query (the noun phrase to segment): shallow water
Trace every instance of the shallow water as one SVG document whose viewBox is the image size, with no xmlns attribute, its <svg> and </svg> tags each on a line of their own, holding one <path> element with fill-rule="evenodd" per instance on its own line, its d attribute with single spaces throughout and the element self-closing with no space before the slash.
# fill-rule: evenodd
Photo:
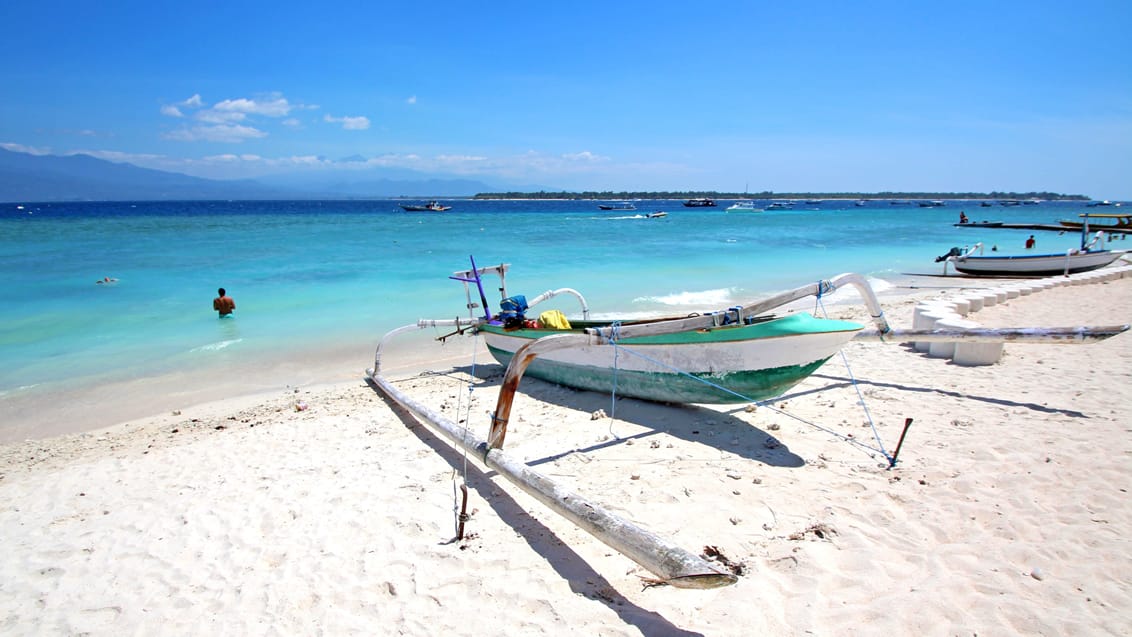
<svg viewBox="0 0 1132 637">
<path fill-rule="evenodd" d="M 971 218 L 1047 224 L 1088 210 L 1081 203 L 1050 203 L 1033 206 L 981 208 L 968 202 L 950 202 L 943 208 L 922 208 L 880 201 L 864 207 L 833 201 L 764 213 L 725 213 L 724 208 L 684 209 L 679 201 L 637 201 L 637 212 L 599 211 L 596 201 L 454 201 L 448 213 L 405 213 L 390 201 L 52 203 L 0 204 L 0 278 L 8 299 L 0 309 L 0 345 L 5 355 L 0 377 L 0 407 L 49 401 L 61 391 L 88 391 L 154 377 L 236 384 L 234 375 L 336 352 L 358 351 L 359 370 L 384 331 L 424 318 L 467 316 L 462 285 L 446 279 L 454 271 L 467 268 L 473 254 L 479 266 L 509 262 L 508 292 L 533 297 L 550 288 L 569 287 L 582 291 L 596 316 L 626 316 L 719 309 L 851 270 L 890 283 L 906 273 L 940 273 L 935 256 L 980 241 L 998 245 L 1002 253 L 1020 252 L 1029 231 L 953 228 L 961 209 Z M 1079 244 L 1080 234 L 1040 232 L 1037 251 L 1062 251 Z M 237 301 L 236 319 L 219 321 L 210 304 L 220 285 Z M 578 305 L 568 300 L 555 305 L 570 314 Z M 644 218 L 653 210 L 667 210 L 667 218 Z M 486 295 L 496 303 L 500 294 L 489 286 Z M 118 281 L 98 286 L 94 281 L 109 276 Z"/>
</svg>

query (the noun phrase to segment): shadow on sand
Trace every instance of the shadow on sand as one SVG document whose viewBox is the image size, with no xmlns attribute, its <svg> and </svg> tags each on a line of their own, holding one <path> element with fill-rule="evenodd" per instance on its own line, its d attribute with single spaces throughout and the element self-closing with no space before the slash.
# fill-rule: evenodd
<svg viewBox="0 0 1132 637">
<path fill-rule="evenodd" d="M 774 436 L 742 419 L 724 412 L 686 404 L 664 404 L 630 398 L 617 398 L 616 421 L 635 425 L 650 430 L 622 437 L 611 431 L 611 439 L 583 448 L 570 449 L 548 457 L 530 460 L 527 464 L 533 466 L 552 462 L 573 454 L 585 454 L 624 444 L 629 440 L 638 441 L 663 433 L 682 440 L 706 446 L 753 461 L 776 467 L 793 468 L 804 466 L 805 461 Z M 603 393 L 572 389 L 532 378 L 523 378 L 519 391 L 534 400 L 585 413 L 593 413 L 599 410 L 610 411 L 610 396 Z M 476 390 L 495 390 L 503 379 L 504 367 L 497 365 L 476 366 L 475 376 L 480 382 Z M 465 380 L 472 374 L 472 367 L 457 367 L 450 371 Z M 479 437 L 486 438 L 486 426 Z M 658 410 L 663 410 L 663 417 L 658 417 Z"/>
<path fill-rule="evenodd" d="M 549 528 L 525 510 L 509 495 L 490 480 L 495 472 L 488 473 L 465 461 L 463 453 L 420 423 L 414 416 L 371 384 L 371 385 L 410 431 L 445 460 L 455 470 L 463 472 L 468 487 L 476 492 L 506 524 L 517 532 L 534 552 L 541 556 L 569 584 L 572 591 L 587 598 L 604 604 L 628 625 L 635 626 L 643 635 L 670 635 L 678 637 L 703 637 L 702 633 L 681 629 L 656 612 L 638 606 L 618 592 L 609 581 L 590 567 L 588 563 Z"/>
</svg>

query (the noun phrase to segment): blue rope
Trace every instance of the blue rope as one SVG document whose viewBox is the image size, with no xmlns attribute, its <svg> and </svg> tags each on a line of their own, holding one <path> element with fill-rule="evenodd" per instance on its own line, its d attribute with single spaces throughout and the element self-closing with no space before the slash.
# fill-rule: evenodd
<svg viewBox="0 0 1132 637">
<path fill-rule="evenodd" d="M 616 345 L 620 337 L 621 321 L 616 321 L 611 325 L 612 331 L 609 341 L 614 345 L 614 360 L 612 386 L 609 433 L 616 439 L 620 439 L 613 431 L 612 426 L 616 416 L 616 400 L 617 396 L 619 361 L 618 356 L 621 348 Z"/>
<path fill-rule="evenodd" d="M 850 378 L 851 383 L 858 397 L 858 401 L 861 406 L 872 431 L 880 451 L 891 464 L 892 459 L 884 448 L 884 446 L 871 413 L 868 408 L 856 378 L 849 364 L 848 359 L 843 350 L 839 350 L 839 354 L 845 367 L 846 371 Z M 822 318 L 828 318 L 828 314 L 824 305 L 821 301 L 819 292 L 815 305 L 815 315 L 820 308 Z"/>
</svg>

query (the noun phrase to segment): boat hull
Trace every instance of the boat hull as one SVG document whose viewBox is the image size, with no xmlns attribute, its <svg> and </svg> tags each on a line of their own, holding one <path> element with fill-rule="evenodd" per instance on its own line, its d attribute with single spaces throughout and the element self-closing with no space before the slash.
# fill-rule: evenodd
<svg viewBox="0 0 1132 637">
<path fill-rule="evenodd" d="M 796 314 L 751 325 L 734 325 L 702 330 L 620 340 L 619 347 L 608 345 L 588 345 L 545 353 L 534 360 L 526 371 L 526 375 L 565 386 L 669 403 L 697 403 L 720 404 L 745 403 L 779 396 L 811 374 L 864 327 L 856 323 L 815 318 L 807 314 Z M 480 327 L 491 354 L 500 364 L 507 365 L 518 348 L 534 339 L 567 331 L 536 329 L 505 330 L 501 325 L 488 325 Z"/>
<path fill-rule="evenodd" d="M 1106 250 L 1069 255 L 1063 254 L 1029 255 L 1021 256 L 981 256 L 961 257 L 953 259 L 953 266 L 959 273 L 987 276 L 1051 276 L 1091 271 L 1108 265 L 1125 253 L 1121 251 L 1110 251 Z"/>
</svg>

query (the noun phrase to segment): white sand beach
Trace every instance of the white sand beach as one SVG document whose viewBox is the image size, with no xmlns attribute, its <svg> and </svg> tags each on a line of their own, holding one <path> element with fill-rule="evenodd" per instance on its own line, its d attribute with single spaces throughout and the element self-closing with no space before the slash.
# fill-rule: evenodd
<svg viewBox="0 0 1132 637">
<path fill-rule="evenodd" d="M 732 586 L 700 591 L 647 585 L 654 575 L 561 518 L 415 420 L 362 379 L 363 369 L 334 371 L 348 380 L 281 387 L 256 395 L 192 405 L 90 432 L 77 413 L 68 434 L 0 445 L 0 632 L 6 635 L 374 635 L 1120 635 L 1132 635 L 1132 418 L 1132 332 L 1096 344 L 1009 344 L 994 366 L 964 366 L 896 344 L 852 343 L 812 377 L 770 406 L 669 406 L 582 392 L 525 379 L 512 413 L 506 450 L 542 473 L 694 554 L 715 550 L 742 573 Z M 969 317 L 984 326 L 1118 325 L 1132 321 L 1132 277 L 1044 289 L 981 309 Z M 446 358 L 429 373 L 392 375 L 402 390 L 485 436 L 502 369 L 480 352 L 472 382 L 470 358 Z M 911 327 L 915 302 L 1006 282 L 952 278 L 881 300 L 893 326 Z M 907 418 L 913 419 L 894 469 L 875 451 L 870 416 L 889 455 L 893 452 Z M 466 480 L 469 496 L 465 538 L 455 539 L 461 485 Z M 831 307 L 837 318 L 864 318 L 863 307 Z M 447 347 L 446 357 L 471 351 L 467 339 Z"/>
</svg>

